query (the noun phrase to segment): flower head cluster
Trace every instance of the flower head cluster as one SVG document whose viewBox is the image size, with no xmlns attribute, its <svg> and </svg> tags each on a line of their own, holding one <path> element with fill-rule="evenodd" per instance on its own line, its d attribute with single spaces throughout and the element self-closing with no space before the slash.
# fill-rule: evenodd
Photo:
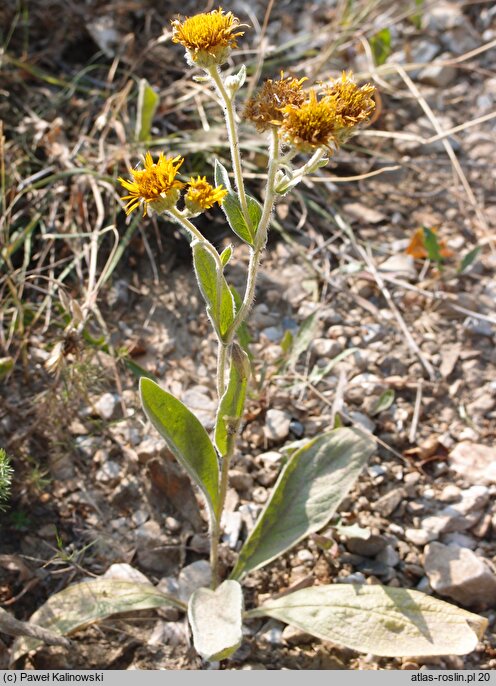
<svg viewBox="0 0 496 686">
<path fill-rule="evenodd" d="M 172 38 L 173 42 L 182 44 L 186 49 L 186 56 L 191 65 L 206 68 L 215 65 L 221 65 L 226 61 L 232 48 L 237 46 L 237 38 L 243 35 L 244 31 L 237 31 L 241 26 L 239 19 L 230 12 L 226 13 L 220 8 L 207 13 L 201 13 L 184 19 L 184 21 L 176 20 L 171 21 L 173 31 Z"/>
<path fill-rule="evenodd" d="M 228 192 L 222 185 L 215 187 L 208 183 L 205 177 L 198 176 L 196 179 L 190 178 L 188 185 L 188 190 L 185 196 L 185 204 L 187 209 L 194 214 L 210 209 L 217 202 L 220 206 Z"/>
<path fill-rule="evenodd" d="M 134 180 L 130 181 L 119 177 L 120 182 L 129 193 L 121 199 L 127 201 L 125 209 L 127 215 L 143 204 L 145 216 L 149 207 L 159 213 L 169 210 L 177 205 L 181 189 L 187 185 L 176 178 L 179 169 L 185 160 L 181 157 L 165 157 L 161 152 L 158 161 L 154 163 L 151 153 L 147 152 L 144 158 L 144 169 L 129 169 Z M 188 183 L 188 190 L 185 196 L 186 209 L 192 213 L 198 214 L 210 208 L 216 203 L 221 204 L 227 192 L 222 186 L 214 187 L 206 181 L 206 177 L 198 177 L 197 179 L 191 178 Z"/>
<path fill-rule="evenodd" d="M 289 144 L 303 151 L 309 151 L 322 147 L 334 149 L 344 142 L 351 134 L 353 127 L 369 119 L 375 106 L 373 98 L 374 87 L 369 84 L 359 87 L 350 74 L 343 73 L 342 78 L 318 91 L 302 89 L 303 78 L 299 80 L 281 75 L 280 81 L 267 80 L 257 95 L 248 102 L 244 116 L 254 122 L 258 129 L 263 131 L 271 126 L 279 127 L 283 139 Z"/>
<path fill-rule="evenodd" d="M 129 181 L 125 179 L 119 178 L 120 182 L 129 193 L 123 200 L 128 200 L 125 213 L 129 214 L 140 205 L 144 204 L 143 216 L 145 216 L 149 205 L 157 212 L 165 211 L 176 204 L 179 198 L 180 189 L 184 187 L 184 183 L 176 179 L 176 175 L 184 160 L 182 157 L 178 156 L 174 158 L 166 157 L 161 152 L 158 162 L 154 163 L 151 153 L 147 152 L 144 159 L 144 169 L 140 170 L 130 169 L 133 180 Z"/>
<path fill-rule="evenodd" d="M 284 72 L 281 71 L 279 80 L 267 79 L 257 94 L 247 102 L 244 113 L 244 117 L 254 122 L 257 130 L 264 131 L 273 126 L 280 126 L 283 122 L 283 108 L 287 106 L 301 107 L 307 96 L 302 89 L 302 84 L 306 81 L 306 77 L 299 79 L 291 77 L 284 77 Z"/>
</svg>

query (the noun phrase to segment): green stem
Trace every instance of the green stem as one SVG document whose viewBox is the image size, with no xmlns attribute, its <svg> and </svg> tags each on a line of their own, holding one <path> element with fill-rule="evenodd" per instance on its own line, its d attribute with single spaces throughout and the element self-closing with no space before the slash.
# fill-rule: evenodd
<svg viewBox="0 0 496 686">
<path fill-rule="evenodd" d="M 222 101 L 228 134 L 235 182 L 244 218 L 247 225 L 251 230 L 252 223 L 250 218 L 242 173 L 239 145 L 239 141 L 234 113 L 233 100 L 229 95 L 225 87 L 218 67 L 212 66 L 208 71 L 217 89 Z"/>
<path fill-rule="evenodd" d="M 225 372 L 227 359 L 227 355 L 228 347 L 223 341 L 219 340 L 218 343 L 217 370 L 217 390 L 220 401 L 224 393 L 225 389 Z"/>
</svg>

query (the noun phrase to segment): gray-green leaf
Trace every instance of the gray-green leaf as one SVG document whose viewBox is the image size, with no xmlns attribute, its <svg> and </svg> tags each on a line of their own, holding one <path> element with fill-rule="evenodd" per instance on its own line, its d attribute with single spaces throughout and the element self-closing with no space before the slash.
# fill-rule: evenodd
<svg viewBox="0 0 496 686">
<path fill-rule="evenodd" d="M 226 659 L 241 645 L 242 635 L 243 598 L 241 587 L 236 581 L 226 580 L 215 591 L 205 588 L 201 588 L 195 591 L 190 598 L 188 609 L 188 617 L 192 629 L 194 646 L 197 651 L 205 660 L 214 661 Z"/>
<path fill-rule="evenodd" d="M 487 619 L 417 591 L 374 585 L 370 586 L 335 584 L 299 590 L 278 599 L 270 600 L 260 607 L 248 613 L 248 617 L 269 616 L 292 625 L 319 638 L 337 643 L 358 651 L 389 657 L 403 657 L 421 655 L 463 655 L 475 649 L 487 626 Z"/>
<path fill-rule="evenodd" d="M 226 170 L 220 162 L 216 159 L 215 166 L 215 182 L 217 186 L 221 184 L 229 191 L 223 202 L 222 207 L 231 228 L 241 239 L 251 246 L 254 246 L 254 239 L 262 214 L 262 208 L 259 202 L 254 198 L 248 195 L 246 197 L 249 216 L 251 227 L 246 222 L 238 195 L 232 187 Z"/>
<path fill-rule="evenodd" d="M 97 579 L 97 580 L 75 584 L 54 595 L 31 616 L 30 621 L 59 635 L 69 635 L 96 622 L 115 614 L 138 610 L 151 609 L 169 605 L 184 609 L 184 604 L 172 597 L 161 592 L 150 584 L 112 579 Z M 26 637 L 20 637 L 14 644 L 11 658 L 13 662 L 26 653 L 42 645 L 41 641 Z"/>
<path fill-rule="evenodd" d="M 220 338 L 223 340 L 234 320 L 235 312 L 234 298 L 223 274 L 210 250 L 200 242 L 194 241 L 192 245 L 192 250 L 195 273 L 197 277 L 200 289 L 207 305 L 207 312 Z"/>
<path fill-rule="evenodd" d="M 217 456 L 213 445 L 205 429 L 197 418 L 183 403 L 149 379 L 142 377 L 140 381 L 140 393 L 143 407 L 147 417 L 165 440 L 168 447 L 193 480 L 203 493 L 209 506 L 212 517 L 216 517 L 219 497 L 218 492 L 219 477 Z"/>
<path fill-rule="evenodd" d="M 341 428 L 317 437 L 309 442 L 291 456 L 281 473 L 269 500 L 259 518 L 255 527 L 241 550 L 238 561 L 230 577 L 237 579 L 248 572 L 263 566 L 283 553 L 308 535 L 317 531 L 327 524 L 361 472 L 368 459 L 374 451 L 375 443 L 357 429 Z"/>
<path fill-rule="evenodd" d="M 236 437 L 244 408 L 247 386 L 250 373 L 250 363 L 247 355 L 238 344 L 233 344 L 228 385 L 222 398 L 218 409 L 215 430 L 215 444 L 219 452 L 223 457 L 228 451 L 228 436 Z"/>
</svg>

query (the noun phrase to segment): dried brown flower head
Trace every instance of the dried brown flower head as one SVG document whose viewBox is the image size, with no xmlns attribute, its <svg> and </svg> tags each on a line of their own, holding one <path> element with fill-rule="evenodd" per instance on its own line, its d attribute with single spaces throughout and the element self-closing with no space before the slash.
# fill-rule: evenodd
<svg viewBox="0 0 496 686">
<path fill-rule="evenodd" d="M 303 104 L 306 98 L 306 94 L 302 90 L 302 85 L 306 79 L 306 77 L 299 79 L 291 77 L 284 77 L 284 73 L 281 71 L 280 80 L 266 80 L 257 94 L 247 102 L 244 113 L 244 117 L 253 122 L 259 131 L 264 131 L 273 126 L 280 126 L 284 120 L 283 108 L 292 105 L 297 107 Z"/>
</svg>

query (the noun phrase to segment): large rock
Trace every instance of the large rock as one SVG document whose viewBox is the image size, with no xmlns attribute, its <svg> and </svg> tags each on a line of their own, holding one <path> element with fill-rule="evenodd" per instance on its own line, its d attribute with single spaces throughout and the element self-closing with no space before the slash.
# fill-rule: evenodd
<svg viewBox="0 0 496 686">
<path fill-rule="evenodd" d="M 441 595 L 449 597 L 466 607 L 481 609 L 492 607 L 496 607 L 496 575 L 491 571 L 482 558 L 478 557 L 472 550 L 454 545 L 448 546 L 436 542 L 426 545 L 424 567 L 432 588 Z"/>
<path fill-rule="evenodd" d="M 484 485 L 496 484 L 496 448 L 468 441 L 464 441 L 455 446 L 450 455 L 450 467 L 467 481 L 474 484 L 486 484 Z"/>
</svg>

